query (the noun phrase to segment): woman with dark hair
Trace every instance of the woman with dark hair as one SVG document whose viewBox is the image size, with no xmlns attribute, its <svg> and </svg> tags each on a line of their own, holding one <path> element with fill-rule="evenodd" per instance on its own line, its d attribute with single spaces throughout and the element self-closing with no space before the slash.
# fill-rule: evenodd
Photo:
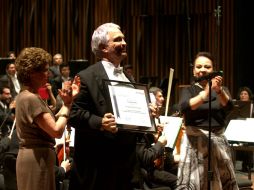
<svg viewBox="0 0 254 190">
<path fill-rule="evenodd" d="M 195 58 L 193 66 L 193 75 L 198 80 L 189 87 L 182 89 L 179 102 L 179 106 L 184 118 L 184 125 L 186 128 L 182 138 L 181 149 L 178 173 L 178 189 L 184 189 L 203 190 L 208 189 L 208 185 L 214 190 L 238 190 L 234 168 L 232 160 L 230 147 L 224 134 L 225 127 L 225 119 L 227 111 L 232 108 L 232 101 L 228 89 L 223 85 L 223 77 L 219 75 L 208 78 L 209 74 L 213 73 L 214 69 L 214 60 L 212 56 L 209 52 L 199 52 Z M 208 181 L 208 169 L 210 164 L 213 174 L 213 178 Z M 211 150 L 208 150 L 209 139 L 211 144 Z M 209 136 L 209 130 L 211 126 L 211 136 Z M 211 162 L 212 163 L 208 163 L 210 155 Z M 211 92 L 211 97 L 208 96 Z M 211 104 L 211 110 L 209 108 Z"/>
<path fill-rule="evenodd" d="M 253 99 L 253 94 L 250 88 L 245 86 L 244 87 L 240 87 L 238 91 L 237 98 L 238 100 L 245 101 L 252 101 Z"/>
<path fill-rule="evenodd" d="M 250 171 L 253 166 L 253 154 L 252 152 L 242 151 L 237 151 L 236 154 L 236 159 L 242 161 L 242 171 Z M 237 94 L 237 100 L 244 101 L 252 101 L 253 99 L 253 94 L 250 88 L 246 86 L 242 86 L 244 87 L 240 87 Z M 253 104 L 252 102 L 251 111 L 250 113 L 252 113 L 251 115 L 253 118 L 254 113 L 253 112 Z M 244 143 L 245 146 L 248 146 L 248 143 Z"/>
</svg>

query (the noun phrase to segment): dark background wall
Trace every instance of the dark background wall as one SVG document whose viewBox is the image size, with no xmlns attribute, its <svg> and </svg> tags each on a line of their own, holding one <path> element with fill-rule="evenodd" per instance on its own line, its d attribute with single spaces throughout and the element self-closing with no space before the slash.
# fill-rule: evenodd
<svg viewBox="0 0 254 190">
<path fill-rule="evenodd" d="M 229 87 L 231 93 L 234 97 L 239 87 L 245 85 L 250 86 L 253 91 L 252 73 L 250 69 L 253 39 L 253 30 L 251 30 L 251 10 L 250 2 L 237 0 L 125 0 L 34 0 L 0 0 L 0 57 L 5 57 L 9 50 L 13 50 L 18 54 L 24 47 L 33 46 L 41 47 L 53 54 L 60 52 L 64 57 L 64 61 L 80 59 L 88 60 L 88 64 L 93 64 L 96 60 L 90 49 L 90 40 L 94 29 L 99 25 L 105 22 L 114 22 L 120 25 L 126 37 L 128 58 L 123 64 L 131 64 L 134 68 L 136 81 L 139 81 L 145 77 L 151 80 L 154 85 L 160 85 L 163 80 L 168 78 L 170 68 L 174 68 L 174 84 L 172 88 L 170 100 L 174 103 L 178 97 L 178 85 L 190 84 L 192 72 L 190 66 L 194 56 L 198 51 L 210 51 L 216 58 L 216 70 L 224 70 L 224 84 Z M 220 14 L 215 14 L 215 10 L 220 10 Z"/>
<path fill-rule="evenodd" d="M 252 69 L 254 65 L 254 61 L 253 57 L 254 53 L 254 30 L 251 26 L 253 22 L 254 17 L 253 13 L 253 8 L 250 4 L 250 1 L 245 1 L 235 0 L 235 36 L 235 49 L 234 47 L 235 57 L 234 65 L 235 71 L 235 77 L 234 82 L 235 80 L 235 85 L 239 87 L 242 86 L 249 86 L 252 90 L 254 93 L 254 70 Z"/>
</svg>

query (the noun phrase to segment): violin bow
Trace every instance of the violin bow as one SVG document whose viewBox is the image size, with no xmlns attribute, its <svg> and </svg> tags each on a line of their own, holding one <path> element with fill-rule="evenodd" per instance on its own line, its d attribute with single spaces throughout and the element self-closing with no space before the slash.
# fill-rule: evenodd
<svg viewBox="0 0 254 190">
<path fill-rule="evenodd" d="M 170 68 L 169 76 L 168 87 L 167 94 L 166 105 L 165 116 L 169 115 L 168 114 L 168 110 L 170 97 L 172 84 L 173 77 L 174 71 L 174 69 Z"/>
</svg>

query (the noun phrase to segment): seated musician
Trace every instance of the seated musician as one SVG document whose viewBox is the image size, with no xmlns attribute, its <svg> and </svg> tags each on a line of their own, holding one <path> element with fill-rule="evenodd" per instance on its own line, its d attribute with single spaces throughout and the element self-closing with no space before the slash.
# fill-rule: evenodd
<svg viewBox="0 0 254 190">
<path fill-rule="evenodd" d="M 242 161 L 242 171 L 249 171 L 253 166 L 253 154 L 252 152 L 242 151 L 237 151 L 236 154 L 236 160 L 238 160 Z M 238 101 L 248 102 L 252 102 L 253 98 L 253 94 L 250 88 L 243 86 L 244 87 L 240 87 L 238 91 L 237 98 Z M 238 110 L 238 118 L 249 117 L 253 117 L 253 107 L 254 106 L 250 107 L 250 112 L 244 113 L 240 113 L 242 112 Z M 247 146 L 250 144 L 248 143 L 244 143 L 245 146 Z"/>
<path fill-rule="evenodd" d="M 174 151 L 172 148 L 166 147 L 164 148 L 165 158 L 164 160 L 165 164 L 164 168 L 165 170 L 175 174 L 176 175 L 177 175 L 178 165 L 178 163 L 180 151 L 176 149 L 178 149 L 177 145 Z M 155 119 L 156 123 L 160 123 L 160 117 L 161 115 L 165 115 L 165 103 L 164 105 L 165 100 L 162 89 L 155 86 L 153 86 L 149 88 L 149 92 L 151 97 L 151 101 L 155 103 L 158 109 L 158 114 L 156 118 Z M 179 109 L 176 109 L 176 104 L 173 109 L 173 105 L 171 108 L 171 113 L 170 115 L 175 117 L 180 116 L 180 114 Z M 181 137 L 181 132 L 180 130 L 179 137 L 176 143 L 178 145 L 180 143 Z"/>
<path fill-rule="evenodd" d="M 165 170 L 164 169 L 164 150 L 165 146 L 167 143 L 165 136 L 161 135 L 160 135 L 163 129 L 163 125 L 157 125 L 158 131 L 159 134 L 153 135 L 155 134 L 144 134 L 141 138 L 140 136 L 139 142 L 137 148 L 137 154 L 142 170 L 141 174 L 142 172 L 144 179 L 145 183 L 151 188 L 160 187 L 164 186 L 165 187 L 169 187 L 169 189 L 175 189 L 176 187 L 177 177 L 176 175 Z"/>
</svg>

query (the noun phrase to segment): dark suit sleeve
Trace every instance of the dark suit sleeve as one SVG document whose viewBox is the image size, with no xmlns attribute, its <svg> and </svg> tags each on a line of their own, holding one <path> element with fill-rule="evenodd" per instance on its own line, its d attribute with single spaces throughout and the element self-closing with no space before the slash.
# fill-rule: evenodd
<svg viewBox="0 0 254 190">
<path fill-rule="evenodd" d="M 9 137 L 4 137 L 0 142 L 0 154 L 4 153 L 5 152 L 9 149 L 10 141 L 11 141 Z"/>
<path fill-rule="evenodd" d="M 144 137 L 143 143 L 138 143 L 137 148 L 137 153 L 138 157 L 144 168 L 149 168 L 154 167 L 154 161 L 157 157 L 158 158 L 163 155 L 163 145 L 159 142 L 158 142 L 153 145 L 151 145 L 151 142 L 147 141 Z"/>
<path fill-rule="evenodd" d="M 72 106 L 68 123 L 75 128 L 82 127 L 88 127 L 94 129 L 99 129 L 101 128 L 102 118 L 105 112 L 104 108 L 105 106 L 105 99 L 100 95 L 101 93 L 99 89 L 98 88 L 98 84 L 91 76 L 90 79 L 86 76 L 86 77 L 82 76 L 88 72 L 86 72 L 82 75 L 80 75 L 81 81 L 81 86 L 79 94 L 78 94 L 73 103 Z M 88 83 L 86 82 L 89 81 Z"/>
<path fill-rule="evenodd" d="M 7 125 L 12 126 L 13 122 L 14 121 L 12 115 L 11 117 L 12 111 L 12 110 L 7 109 L 7 110 L 6 114 L 0 107 L 0 123 L 3 123 L 4 121 L 4 125 Z"/>
<path fill-rule="evenodd" d="M 55 171 L 55 175 L 56 181 L 59 181 L 57 182 L 62 181 L 65 179 L 65 172 L 64 168 L 59 166 L 58 168 L 58 166 L 54 166 Z"/>
</svg>

